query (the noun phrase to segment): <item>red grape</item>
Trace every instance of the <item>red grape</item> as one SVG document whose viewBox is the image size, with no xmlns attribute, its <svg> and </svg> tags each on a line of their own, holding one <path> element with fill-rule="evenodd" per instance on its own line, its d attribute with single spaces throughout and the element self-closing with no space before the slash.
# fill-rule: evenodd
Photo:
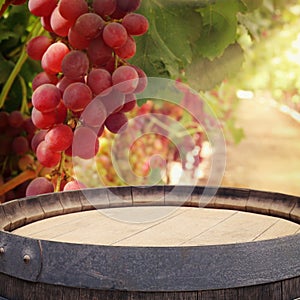
<svg viewBox="0 0 300 300">
<path fill-rule="evenodd" d="M 36 88 L 44 84 L 52 84 L 56 85 L 58 81 L 58 80 L 56 76 L 52 74 L 48 74 L 45 72 L 40 72 L 33 78 L 32 83 L 32 89 L 33 91 L 37 89 Z"/>
<path fill-rule="evenodd" d="M 43 55 L 51 44 L 52 42 L 53 41 L 49 38 L 45 36 L 38 36 L 33 38 L 27 43 L 26 47 L 26 51 L 29 57 L 35 60 L 41 60 Z"/>
<path fill-rule="evenodd" d="M 77 50 L 72 50 L 65 56 L 62 62 L 62 71 L 67 78 L 75 80 L 83 77 L 87 74 L 89 66 L 89 61 L 87 56 L 84 52 Z"/>
<path fill-rule="evenodd" d="M 123 106 L 119 112 L 128 112 L 130 111 L 136 106 L 137 102 L 136 96 L 133 94 L 127 94 L 125 97 L 125 102 Z"/>
<path fill-rule="evenodd" d="M 82 126 L 75 129 L 73 141 L 72 152 L 73 156 L 77 156 L 84 159 L 89 159 L 94 157 L 98 151 L 99 149 L 99 141 L 97 136 L 95 132 L 91 129 L 87 127 L 83 126 Z"/>
<path fill-rule="evenodd" d="M 38 110 L 34 108 L 33 107 L 32 114 L 32 120 L 35 126 L 40 129 L 47 129 L 52 127 L 57 124 L 62 123 L 63 123 L 67 116 L 67 110 L 63 103 L 61 102 L 54 111 L 52 111 L 48 113 L 43 113 Z"/>
<path fill-rule="evenodd" d="M 112 81 L 112 76 L 107 70 L 100 68 L 97 69 L 93 69 L 88 75 L 87 79 L 87 83 L 90 88 L 95 95 L 97 95 L 101 93 L 102 95 L 107 94 L 111 91 Z"/>
<path fill-rule="evenodd" d="M 36 133 L 32 139 L 31 144 L 31 148 L 35 153 L 36 151 L 36 150 L 39 144 L 43 141 L 44 141 L 46 135 L 48 131 L 46 130 L 40 130 L 40 131 Z"/>
<path fill-rule="evenodd" d="M 60 161 L 61 157 L 61 153 L 59 152 L 55 152 L 49 149 L 49 148 L 46 142 L 44 141 L 42 141 L 37 147 L 36 151 L 36 155 L 38 160 L 43 166 L 51 168 L 51 167 L 55 167 Z"/>
<path fill-rule="evenodd" d="M 60 13 L 64 18 L 73 22 L 81 15 L 88 12 L 88 5 L 86 1 L 84 0 L 60 0 L 59 5 L 59 11 Z"/>
<path fill-rule="evenodd" d="M 109 94 L 104 96 L 100 95 L 96 97 L 95 98 L 95 99 L 99 99 L 104 105 L 106 109 L 108 115 L 119 110 L 123 107 L 125 100 L 125 95 L 117 90 L 115 89 L 113 89 Z"/>
<path fill-rule="evenodd" d="M 85 83 L 85 82 L 84 78 L 82 78 L 74 80 L 67 77 L 62 77 L 58 83 L 56 84 L 58 85 L 56 85 L 61 92 L 63 94 L 66 88 L 71 84 L 76 82 L 80 82 Z"/>
<path fill-rule="evenodd" d="M 14 5 L 20 5 L 24 4 L 27 0 L 15 0 L 11 3 Z"/>
<path fill-rule="evenodd" d="M 4 135 L 0 135 L 0 145 L 1 143 L 0 152 L 0 156 L 5 156 L 9 155 L 10 151 L 11 151 L 11 147 L 12 137 L 11 137 Z"/>
<path fill-rule="evenodd" d="M 63 191 L 79 190 L 87 187 L 86 186 L 86 185 L 81 182 L 76 180 L 71 180 L 73 181 L 70 181 L 64 186 Z"/>
<path fill-rule="evenodd" d="M 90 88 L 85 84 L 80 82 L 76 82 L 71 84 L 65 89 L 63 96 L 63 101 L 66 107 L 73 111 L 80 111 L 82 110 L 91 102 L 92 98 L 92 92 Z"/>
<path fill-rule="evenodd" d="M 94 67 L 100 67 L 106 64 L 108 60 L 112 59 L 112 49 L 104 43 L 104 42 L 101 36 L 96 39 L 91 41 L 91 43 L 89 44 L 87 52 L 90 60 Z"/>
<path fill-rule="evenodd" d="M 46 16 L 50 15 L 56 6 L 57 4 L 57 0 L 29 0 L 28 2 L 28 6 L 29 10 L 33 15 L 38 16 Z"/>
<path fill-rule="evenodd" d="M 60 91 L 55 85 L 51 84 L 44 84 L 40 86 L 33 92 L 32 97 L 32 103 L 34 107 L 38 110 L 43 113 L 45 113 L 53 111 L 57 107 L 60 102 L 61 98 L 61 93 Z"/>
<path fill-rule="evenodd" d="M 138 9 L 141 3 L 141 0 L 117 0 L 117 5 L 119 9 L 123 11 L 129 13 L 127 12 L 132 12 Z"/>
<path fill-rule="evenodd" d="M 138 74 L 134 68 L 130 66 L 121 66 L 114 71 L 112 75 L 112 81 L 115 88 L 124 93 L 133 93 L 136 88 L 137 88 L 138 82 Z"/>
<path fill-rule="evenodd" d="M 115 133 L 120 133 L 126 130 L 127 126 L 128 120 L 125 114 L 121 112 L 117 112 L 113 114 L 112 114 L 106 119 L 105 124 L 106 127 L 110 132 Z"/>
<path fill-rule="evenodd" d="M 81 121 L 86 125 L 99 128 L 103 125 L 107 116 L 106 108 L 102 102 L 99 98 L 95 98 L 85 109 L 81 115 Z"/>
<path fill-rule="evenodd" d="M 31 181 L 26 190 L 26 196 L 34 196 L 42 194 L 51 193 L 55 192 L 54 191 L 54 187 L 53 184 L 44 177 L 37 177 Z"/>
<path fill-rule="evenodd" d="M 88 39 L 93 39 L 100 35 L 101 32 L 105 24 L 104 20 L 98 15 L 94 13 L 88 13 L 81 15 L 76 21 L 73 28 L 76 31 L 85 38 Z"/>
<path fill-rule="evenodd" d="M 64 18 L 60 13 L 58 7 L 56 7 L 53 11 L 50 18 L 50 24 L 53 31 L 56 35 L 63 37 L 67 36 L 69 30 L 73 24 L 72 22 Z"/>
<path fill-rule="evenodd" d="M 69 49 L 64 43 L 60 42 L 55 42 L 57 43 L 54 43 L 50 46 L 49 47 L 44 54 L 41 61 L 42 65 L 42 67 L 47 73 L 54 74 L 62 72 L 61 67 L 62 61 L 65 55 L 70 51 Z"/>
<path fill-rule="evenodd" d="M 41 23 L 45 30 L 51 33 L 52 31 L 53 33 L 53 30 L 50 23 L 51 19 L 51 15 L 47 16 L 45 16 L 41 17 L 40 22 L 41 20 Z"/>
<path fill-rule="evenodd" d="M 122 47 L 126 42 L 128 36 L 125 27 L 121 24 L 115 22 L 107 24 L 104 28 L 103 33 L 103 40 L 105 44 L 114 49 L 116 49 Z"/>
<path fill-rule="evenodd" d="M 87 49 L 90 43 L 90 40 L 87 39 L 76 31 L 75 29 L 74 31 L 74 26 L 70 28 L 68 34 L 68 40 L 70 45 L 75 49 L 81 50 L 86 49 Z"/>
<path fill-rule="evenodd" d="M 93 0 L 93 3 L 92 3 L 94 11 L 102 17 L 104 18 L 105 17 L 110 15 L 115 11 L 116 7 L 116 0 Z"/>
<path fill-rule="evenodd" d="M 49 149 L 55 152 L 63 151 L 70 147 L 72 143 L 73 138 L 73 134 L 72 130 L 68 125 L 60 124 L 56 126 L 49 130 L 45 137 L 45 141 Z"/>
<path fill-rule="evenodd" d="M 127 12 L 123 11 L 117 6 L 114 12 L 112 12 L 114 13 L 110 15 L 110 18 L 113 19 L 119 20 L 123 18 L 125 15 L 126 17 Z"/>
<path fill-rule="evenodd" d="M 1 111 L 0 114 L 0 128 L 4 128 L 8 126 L 8 124 L 9 114 L 7 112 L 3 111 Z"/>
<path fill-rule="evenodd" d="M 12 143 L 12 150 L 15 154 L 20 155 L 22 155 L 29 151 L 29 144 L 27 138 L 23 136 L 17 136 L 19 137 L 15 137 Z"/>
<path fill-rule="evenodd" d="M 10 126 L 14 128 L 19 128 L 23 125 L 24 119 L 22 113 L 19 111 L 12 111 L 8 117 L 8 121 L 9 125 Z"/>
<path fill-rule="evenodd" d="M 132 64 L 132 66 L 136 71 L 139 77 L 138 84 L 134 92 L 135 93 L 140 93 L 144 91 L 146 89 L 148 82 L 147 76 L 143 70 L 136 66 L 133 66 Z"/>
<path fill-rule="evenodd" d="M 142 35 L 146 33 L 149 27 L 149 24 L 147 18 L 140 14 L 134 13 L 132 13 L 125 16 L 122 21 L 122 25 L 126 28 L 128 34 L 131 35 L 135 35 L 137 36 Z"/>
<path fill-rule="evenodd" d="M 116 55 L 123 59 L 127 59 L 131 58 L 135 55 L 136 51 L 136 43 L 134 39 L 130 36 L 128 36 L 126 43 L 121 47 L 115 50 Z"/>
</svg>

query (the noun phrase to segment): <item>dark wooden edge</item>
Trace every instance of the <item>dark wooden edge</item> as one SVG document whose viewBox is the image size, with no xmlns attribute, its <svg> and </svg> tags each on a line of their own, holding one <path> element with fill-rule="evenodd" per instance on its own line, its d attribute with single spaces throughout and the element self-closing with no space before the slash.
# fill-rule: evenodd
<svg viewBox="0 0 300 300">
<path fill-rule="evenodd" d="M 299 223 L 300 201 L 298 197 L 252 190 L 208 187 L 174 186 L 158 186 L 156 187 L 129 187 L 105 188 L 49 194 L 12 201 L 0 206 L 1 226 L 4 230 L 0 231 L 0 273 L 31 281 L 68 286 L 105 289 L 152 291 L 187 291 L 248 286 L 284 280 L 300 276 L 300 234 L 264 241 L 225 245 L 189 247 L 117 247 L 63 243 L 31 239 L 19 236 L 6 232 L 39 219 L 68 213 L 100 208 L 147 205 L 147 198 L 154 205 L 177 205 L 201 207 L 236 209 L 282 217 Z M 27 265 L 23 259 L 27 252 L 31 259 Z M 149 197 L 150 193 L 155 199 Z"/>
<path fill-rule="evenodd" d="M 273 240 L 225 245 L 190 247 L 123 247 L 103 246 L 54 242 L 43 240 L 38 241 L 18 236 L 2 231 L 0 235 L 0 246 L 6 250 L 0 257 L 0 273 L 5 274 L 28 281 L 79 288 L 87 288 L 103 290 L 116 290 L 157 292 L 158 291 L 195 291 L 236 288 L 281 282 L 300 277 L 300 235 L 296 235 Z M 27 252 L 31 259 L 27 265 L 22 259 Z M 5 246 L 3 242 L 5 238 Z"/>
</svg>

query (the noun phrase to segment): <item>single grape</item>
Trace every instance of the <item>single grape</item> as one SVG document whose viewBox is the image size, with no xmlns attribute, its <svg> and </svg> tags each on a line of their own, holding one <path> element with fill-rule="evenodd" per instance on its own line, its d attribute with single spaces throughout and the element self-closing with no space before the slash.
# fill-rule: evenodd
<svg viewBox="0 0 300 300">
<path fill-rule="evenodd" d="M 76 31 L 82 36 L 87 39 L 94 39 L 98 36 L 99 36 L 105 24 L 104 20 L 98 15 L 94 13 L 88 13 L 81 15 L 76 21 L 73 28 Z"/>
<path fill-rule="evenodd" d="M 71 180 L 73 181 L 70 181 L 64 186 L 63 191 L 80 190 L 87 187 L 86 186 L 86 185 L 81 182 L 76 180 Z"/>
<path fill-rule="evenodd" d="M 40 18 L 41 24 L 45 30 L 51 33 L 53 32 L 53 30 L 50 23 L 51 19 L 51 14 L 48 16 L 44 16 Z"/>
<path fill-rule="evenodd" d="M 91 41 L 88 47 L 87 51 L 89 58 L 91 62 L 94 67 L 101 67 L 107 63 L 112 57 L 112 49 L 104 43 L 102 37 L 98 37 L 98 38 Z"/>
<path fill-rule="evenodd" d="M 72 22 L 64 18 L 60 13 L 58 7 L 56 7 L 53 11 L 50 18 L 50 24 L 52 29 L 55 34 L 62 37 L 66 37 L 68 34 L 69 30 L 73 24 Z"/>
<path fill-rule="evenodd" d="M 56 6 L 57 4 L 57 0 L 29 0 L 28 2 L 28 6 L 29 10 L 33 15 L 38 16 L 46 16 L 50 15 Z"/>
<path fill-rule="evenodd" d="M 68 36 L 68 41 L 71 46 L 75 49 L 81 50 L 86 49 L 87 49 L 91 41 L 87 39 L 76 31 L 75 29 L 74 31 L 74 26 L 73 26 L 69 29 Z"/>
<path fill-rule="evenodd" d="M 100 128 L 104 123 L 107 116 L 106 108 L 102 102 L 99 98 L 95 98 L 92 102 L 88 104 L 88 105 L 82 113 L 80 119 L 83 124 L 89 126 Z"/>
<path fill-rule="evenodd" d="M 38 110 L 43 113 L 54 111 L 60 102 L 61 98 L 61 93 L 60 91 L 55 85 L 51 84 L 44 84 L 40 86 L 33 92 L 32 97 L 32 103 L 34 107 Z"/>
<path fill-rule="evenodd" d="M 27 138 L 23 136 L 17 136 L 19 137 L 15 137 L 12 143 L 12 150 L 15 154 L 20 155 L 22 155 L 29 151 L 29 144 Z"/>
<path fill-rule="evenodd" d="M 121 47 L 126 43 L 128 35 L 126 30 L 124 26 L 121 24 L 114 22 L 108 24 L 104 27 L 103 34 L 103 40 L 105 44 L 114 49 L 116 49 Z"/>
<path fill-rule="evenodd" d="M 134 91 L 134 93 L 139 93 L 143 92 L 146 88 L 148 84 L 148 81 L 147 76 L 143 70 L 136 66 L 132 65 L 132 66 L 136 71 L 138 75 L 139 78 L 137 87 L 136 88 Z"/>
<path fill-rule="evenodd" d="M 88 13 L 89 8 L 88 7 L 87 1 L 83 0 L 60 0 L 58 8 L 60 13 L 64 18 L 73 22 L 75 22 L 77 18 L 83 14 Z"/>
<path fill-rule="evenodd" d="M 92 99 L 92 92 L 90 88 L 85 84 L 80 82 L 76 82 L 71 84 L 65 89 L 63 96 L 63 101 L 66 107 L 75 112 L 83 110 L 91 101 Z"/>
<path fill-rule="evenodd" d="M 73 137 L 73 133 L 71 128 L 67 125 L 63 124 L 59 124 L 48 131 L 45 137 L 45 141 L 49 149 L 55 152 L 63 151 L 70 147 L 72 143 Z"/>
<path fill-rule="evenodd" d="M 87 56 L 84 52 L 77 50 L 72 50 L 66 55 L 62 61 L 62 71 L 66 77 L 70 79 L 75 80 L 82 78 L 87 74 L 89 67 L 89 60 Z"/>
<path fill-rule="evenodd" d="M 128 120 L 125 114 L 121 112 L 117 112 L 113 114 L 112 114 L 106 119 L 105 124 L 106 128 L 111 132 L 117 134 L 115 133 L 120 133 L 126 130 L 128 122 Z"/>
<path fill-rule="evenodd" d="M 52 40 L 49 38 L 45 36 L 38 36 L 33 38 L 27 43 L 26 47 L 26 51 L 28 55 L 31 59 L 37 60 L 41 60 L 43 55 L 51 44 L 52 44 Z"/>
<path fill-rule="evenodd" d="M 5 129 L 5 127 L 7 127 L 9 123 L 8 121 L 9 117 L 9 113 L 4 111 L 1 111 L 0 114 L 0 129 Z"/>
<path fill-rule="evenodd" d="M 111 20 L 112 19 L 120 20 L 126 16 L 127 12 L 123 11 L 117 6 L 115 10 L 110 16 Z"/>
<path fill-rule="evenodd" d="M 31 181 L 26 190 L 26 196 L 34 196 L 42 194 L 51 193 L 55 192 L 54 191 L 54 187 L 52 183 L 44 177 L 37 177 Z"/>
<path fill-rule="evenodd" d="M 130 36 L 128 36 L 126 43 L 121 47 L 115 50 L 116 55 L 123 59 L 129 59 L 133 57 L 135 55 L 136 51 L 136 43 L 134 39 Z"/>
<path fill-rule="evenodd" d="M 41 130 L 37 132 L 32 139 L 31 143 L 31 147 L 32 151 L 36 152 L 36 150 L 39 144 L 43 141 L 44 141 L 46 135 L 48 131 L 49 130 Z"/>
<path fill-rule="evenodd" d="M 99 99 L 104 105 L 106 109 L 107 115 L 120 110 L 123 106 L 125 101 L 125 95 L 119 91 L 115 89 L 111 89 L 113 90 L 107 95 L 102 96 L 102 95 L 95 97 L 95 99 Z"/>
<path fill-rule="evenodd" d="M 24 119 L 24 118 L 21 112 L 19 111 L 12 111 L 8 117 L 8 122 L 9 126 L 13 127 L 14 128 L 19 128 L 23 125 Z"/>
<path fill-rule="evenodd" d="M 32 109 L 32 113 L 31 117 L 34 124 L 37 128 L 42 129 L 48 129 L 52 127 L 57 124 L 62 123 L 64 122 L 67 116 L 67 109 L 63 103 L 61 102 L 54 111 L 52 111 L 48 113 L 43 113 L 38 110 L 35 108 Z"/>
<path fill-rule="evenodd" d="M 124 112 L 122 113 L 128 112 L 134 109 L 137 103 L 137 100 L 135 94 L 126 94 L 125 98 L 125 102 L 123 106 L 120 110 L 119 112 Z"/>
<path fill-rule="evenodd" d="M 74 135 L 72 149 L 72 154 L 73 156 L 77 156 L 84 159 L 90 159 L 94 157 L 98 151 L 99 149 L 99 141 L 97 136 L 95 132 L 91 129 L 85 126 L 80 126 L 82 127 L 77 127 L 74 132 Z"/>
<path fill-rule="evenodd" d="M 96 13 L 102 17 L 104 18 L 110 15 L 115 11 L 116 7 L 116 0 L 93 0 L 93 1 L 92 5 L 95 12 Z"/>
<path fill-rule="evenodd" d="M 137 36 L 142 35 L 146 33 L 149 27 L 149 25 L 148 21 L 146 17 L 140 14 L 134 13 L 130 13 L 124 17 L 122 21 L 122 25 L 126 28 L 128 34 Z"/>
<path fill-rule="evenodd" d="M 133 93 L 136 88 L 137 88 L 138 82 L 138 74 L 134 68 L 130 66 L 121 66 L 114 71 L 112 75 L 112 81 L 115 88 L 120 91 L 127 94 L 128 93 Z"/>
<path fill-rule="evenodd" d="M 41 61 L 42 67 L 47 73 L 54 74 L 62 72 L 61 67 L 62 61 L 66 54 L 69 53 L 69 49 L 64 43 L 60 42 L 56 42 L 49 46 L 45 53 L 44 54 Z"/>
<path fill-rule="evenodd" d="M 60 161 L 61 157 L 61 153 L 59 152 L 55 152 L 49 149 L 49 148 L 46 142 L 44 141 L 42 141 L 37 147 L 36 151 L 36 155 L 38 160 L 43 166 L 51 168 L 51 167 L 55 167 Z"/>
<path fill-rule="evenodd" d="M 142 0 L 116 0 L 117 2 L 117 7 L 121 10 L 127 13 L 132 12 L 136 10 L 140 7 L 141 1 Z"/>
<path fill-rule="evenodd" d="M 31 141 L 31 140 L 35 133 L 37 129 L 33 123 L 31 117 L 24 119 L 23 127 L 27 134 L 27 136 L 26 136 L 29 141 Z"/>
<path fill-rule="evenodd" d="M 77 82 L 85 83 L 85 82 L 84 78 L 81 78 L 74 80 L 67 77 L 62 77 L 57 84 L 58 85 L 56 85 L 61 92 L 63 94 L 66 88 L 71 84 Z"/>
<path fill-rule="evenodd" d="M 51 84 L 55 85 L 58 83 L 58 79 L 57 76 L 53 75 L 54 74 L 49 74 L 45 72 L 40 72 L 33 78 L 32 83 L 32 89 L 33 91 L 37 89 L 36 88 L 44 84 Z"/>
<path fill-rule="evenodd" d="M 112 82 L 112 77 L 110 73 L 106 70 L 102 68 L 98 68 L 90 71 L 87 78 L 87 84 L 95 95 L 103 94 L 102 95 L 108 94 L 111 90 Z"/>
</svg>

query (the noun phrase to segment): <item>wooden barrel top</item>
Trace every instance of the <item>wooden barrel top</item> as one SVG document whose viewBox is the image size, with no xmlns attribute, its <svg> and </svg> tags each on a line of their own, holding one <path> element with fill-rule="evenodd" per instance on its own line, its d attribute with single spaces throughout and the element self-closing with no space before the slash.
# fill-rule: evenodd
<svg viewBox="0 0 300 300">
<path fill-rule="evenodd" d="M 120 246 L 140 246 L 155 247 L 215 245 L 237 243 L 241 243 L 271 239 L 300 233 L 300 225 L 290 221 L 275 217 L 232 210 L 185 207 L 176 208 L 172 207 L 126 207 L 122 208 L 114 208 L 81 212 L 58 216 L 38 221 L 19 228 L 13 231 L 14 234 L 32 238 L 62 242 L 85 244 Z M 122 214 L 129 216 L 140 216 L 142 220 L 144 215 L 155 215 L 157 210 L 166 212 L 166 217 L 150 222 L 140 222 L 133 223 L 117 220 L 115 216 Z"/>
<path fill-rule="evenodd" d="M 16 200 L 0 205 L 0 276 L 37 283 L 37 288 L 42 284 L 55 286 L 74 287 L 80 290 L 86 288 L 107 291 L 113 290 L 133 292 L 185 292 L 236 289 L 247 287 L 280 287 L 283 295 L 297 295 L 300 282 L 300 234 L 299 230 L 300 218 L 300 198 L 284 194 L 243 189 L 192 186 L 155 186 L 153 187 L 123 187 L 105 188 L 48 194 Z M 28 229 L 29 235 L 23 237 L 20 232 Z M 163 212 L 161 217 L 155 219 L 157 212 Z M 135 220 L 133 224 L 125 221 Z"/>
</svg>

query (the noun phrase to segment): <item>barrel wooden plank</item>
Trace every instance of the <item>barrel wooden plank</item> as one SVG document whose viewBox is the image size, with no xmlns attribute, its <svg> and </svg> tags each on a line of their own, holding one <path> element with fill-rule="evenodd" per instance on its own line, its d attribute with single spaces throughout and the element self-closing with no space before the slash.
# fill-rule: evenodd
<svg viewBox="0 0 300 300">
<path fill-rule="evenodd" d="M 132 187 L 132 193 L 133 205 L 148 205 L 146 206 L 153 205 L 164 205 L 164 186 L 146 187 L 140 187 L 136 186 L 138 187 Z"/>
<path fill-rule="evenodd" d="M 46 194 L 42 196 L 44 197 L 39 197 L 37 198 L 40 202 L 42 208 L 45 214 L 45 218 L 46 218 L 63 214 L 64 209 L 60 201 L 59 200 L 58 195 L 54 193 L 55 194 L 50 193 L 52 194 Z"/>
<path fill-rule="evenodd" d="M 285 300 L 296 299 L 300 298 L 300 278 L 299 276 L 296 278 L 291 279 L 287 280 L 284 280 L 282 283 L 282 294 L 284 295 L 283 299 Z"/>
<path fill-rule="evenodd" d="M 290 214 L 290 219 L 298 223 L 300 223 L 300 202 L 299 200 L 293 209 Z"/>
<path fill-rule="evenodd" d="M 45 214 L 43 210 L 39 201 L 34 197 L 31 198 L 23 199 L 22 198 L 19 202 L 21 210 L 22 211 L 23 211 L 26 218 L 25 222 L 28 224 L 30 223 L 44 218 Z"/>
<path fill-rule="evenodd" d="M 6 216 L 10 221 L 10 228 L 7 230 L 12 230 L 16 228 L 25 224 L 26 217 L 24 213 L 20 208 L 20 205 L 19 200 L 13 200 L 13 201 L 5 203 L 3 206 L 4 211 Z"/>
<path fill-rule="evenodd" d="M 263 232 L 253 239 L 255 241 L 264 240 L 268 239 L 277 238 L 286 235 L 287 232 L 290 232 L 292 234 L 296 234 L 300 232 L 299 225 L 295 223 L 290 222 L 283 219 L 278 219 L 278 221 L 277 221 Z"/>
<path fill-rule="evenodd" d="M 7 217 L 4 210 L 3 206 L 0 206 L 0 229 L 9 230 L 9 229 L 11 226 L 11 220 L 7 218 Z"/>
<path fill-rule="evenodd" d="M 258 212 L 264 214 L 270 214 L 270 210 L 275 194 L 276 193 L 271 193 L 260 191 L 251 190 L 247 202 L 246 207 L 246 211 L 253 212 Z"/>
<path fill-rule="evenodd" d="M 63 208 L 63 212 L 64 214 L 73 212 L 77 212 L 82 210 L 82 204 L 80 200 L 82 192 L 81 190 L 80 190 L 73 192 L 72 196 L 65 192 L 61 192 L 57 194 L 58 197 L 61 204 Z"/>
<path fill-rule="evenodd" d="M 112 188 L 107 188 L 106 190 L 108 195 L 109 205 L 111 207 L 130 206 L 134 205 L 133 204 L 132 193 L 132 188 L 130 187 L 116 187 Z"/>
<path fill-rule="evenodd" d="M 293 196 L 285 195 L 281 194 L 277 193 L 279 194 L 275 194 L 272 202 L 270 208 L 270 212 L 271 214 L 285 218 L 289 218 L 290 216 L 291 211 L 293 210 L 297 202 L 297 198 Z"/>
<path fill-rule="evenodd" d="M 109 209 L 88 211 L 59 216 L 39 221 L 17 229 L 12 233 L 39 239 L 86 244 L 125 246 L 189 246 L 223 244 L 269 239 L 295 234 L 300 229 L 300 225 L 286 220 L 268 216 L 231 210 L 214 209 L 183 207 L 154 207 L 142 206 L 140 207 L 125 207 Z M 128 214 L 128 221 L 133 216 L 145 214 L 149 215 L 153 211 L 160 211 L 170 209 L 163 218 L 144 223 L 140 222 L 132 223 L 124 222 L 112 217 L 117 210 L 121 215 Z"/>
</svg>

